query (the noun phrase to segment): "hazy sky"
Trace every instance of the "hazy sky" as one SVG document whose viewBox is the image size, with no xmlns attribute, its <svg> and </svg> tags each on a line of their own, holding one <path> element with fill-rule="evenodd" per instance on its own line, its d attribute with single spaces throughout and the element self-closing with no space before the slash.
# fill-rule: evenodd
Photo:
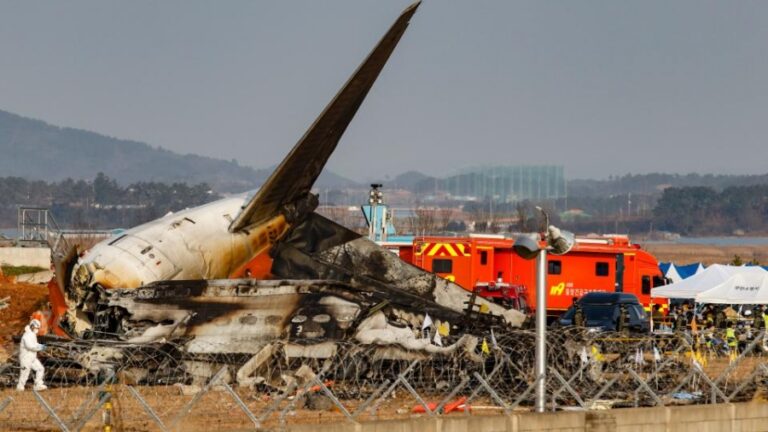
<svg viewBox="0 0 768 432">
<path fill-rule="evenodd" d="M 468 165 L 553 163 L 565 165 L 568 177 L 605 177 L 612 174 L 658 172 L 768 173 L 768 1 L 645 0 L 627 1 L 465 1 L 425 0 L 391 59 L 339 145 L 328 168 L 359 181 L 416 169 L 432 175 L 448 174 Z M 409 1 L 350 0 L 318 1 L 1 1 L 0 6 L 0 109 L 59 124 L 142 141 L 172 150 L 238 160 L 243 164 L 263 168 L 279 162 Z"/>
</svg>

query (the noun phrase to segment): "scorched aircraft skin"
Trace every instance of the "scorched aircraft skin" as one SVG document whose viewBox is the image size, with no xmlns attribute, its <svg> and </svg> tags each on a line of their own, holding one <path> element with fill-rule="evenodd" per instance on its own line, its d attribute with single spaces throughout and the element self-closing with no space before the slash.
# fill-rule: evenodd
<svg viewBox="0 0 768 432">
<path fill-rule="evenodd" d="M 467 331 L 482 325 L 520 326 L 523 316 L 480 299 L 475 300 L 462 288 L 399 260 L 396 256 L 314 212 L 318 198 L 309 192 L 347 127 L 410 22 L 418 3 L 406 8 L 386 34 L 275 171 L 258 191 L 171 214 L 127 231 L 118 237 L 99 243 L 80 257 L 73 253 L 56 263 L 58 286 L 64 289 L 51 294 L 54 330 L 75 337 L 111 337 L 130 342 L 143 343 L 175 339 L 184 339 L 190 352 L 257 352 L 274 340 L 292 340 L 315 346 L 325 341 L 352 339 L 368 344 L 397 345 L 409 350 L 435 351 L 457 349 L 436 347 L 417 334 L 426 312 L 445 327 Z M 272 274 L 277 280 L 225 280 L 258 254 L 268 252 L 273 259 Z"/>
</svg>

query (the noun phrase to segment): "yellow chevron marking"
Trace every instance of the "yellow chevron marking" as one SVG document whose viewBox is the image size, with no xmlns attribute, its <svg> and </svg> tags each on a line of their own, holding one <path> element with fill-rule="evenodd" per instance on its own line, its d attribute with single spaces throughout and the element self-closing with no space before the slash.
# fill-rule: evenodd
<svg viewBox="0 0 768 432">
<path fill-rule="evenodd" d="M 436 242 L 427 255 L 430 256 L 434 256 L 438 251 L 441 248 L 441 244 L 437 243 Z"/>
</svg>

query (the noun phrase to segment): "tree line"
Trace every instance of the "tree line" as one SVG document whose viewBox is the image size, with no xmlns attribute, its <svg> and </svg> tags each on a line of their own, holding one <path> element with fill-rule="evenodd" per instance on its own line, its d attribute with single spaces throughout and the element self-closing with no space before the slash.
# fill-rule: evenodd
<svg viewBox="0 0 768 432">
<path fill-rule="evenodd" d="M 536 205 L 543 207 L 550 217 L 550 222 L 580 234 L 593 233 L 614 233 L 647 234 L 654 231 L 667 231 L 689 236 L 714 235 L 753 234 L 763 235 L 768 234 L 768 184 L 728 187 L 721 190 L 703 186 L 679 187 L 668 187 L 657 197 L 649 194 L 615 195 L 600 197 L 569 197 L 568 207 L 561 202 L 541 202 L 525 201 L 493 204 L 489 201 L 464 203 L 461 210 L 452 211 L 448 209 L 436 207 L 418 207 L 400 228 L 400 232 L 462 232 L 471 228 L 478 232 L 499 233 L 520 231 L 525 232 L 543 229 L 539 211 L 535 209 Z M 561 213 L 558 208 L 579 208 L 584 213 L 575 214 Z"/>
<path fill-rule="evenodd" d="M 740 232 L 749 233 L 768 233 L 768 185 L 759 185 L 731 187 L 718 191 L 709 187 L 667 188 L 659 199 L 653 212 L 654 223 L 658 228 L 687 235 L 732 234 Z"/>
<path fill-rule="evenodd" d="M 18 177 L 0 177 L 0 227 L 15 227 L 17 222 L 17 210 L 19 206 L 34 206 L 50 208 L 55 219 L 62 228 L 95 229 L 110 229 L 120 227 L 131 227 L 179 210 L 204 204 L 221 197 L 205 183 L 191 185 L 180 183 L 137 182 L 126 186 L 121 186 L 113 179 L 100 172 L 92 181 L 67 179 L 59 182 L 34 181 Z"/>
</svg>

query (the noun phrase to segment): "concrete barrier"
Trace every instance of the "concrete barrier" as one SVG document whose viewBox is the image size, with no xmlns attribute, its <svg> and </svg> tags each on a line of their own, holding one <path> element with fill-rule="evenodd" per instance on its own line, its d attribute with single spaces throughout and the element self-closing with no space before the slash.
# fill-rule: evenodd
<svg viewBox="0 0 768 432">
<path fill-rule="evenodd" d="M 31 247 L 27 248 L 21 247 L 2 247 L 0 250 L 0 265 L 13 266 L 33 266 L 48 269 L 51 263 L 51 252 L 49 248 L 37 247 Z"/>
<path fill-rule="evenodd" d="M 748 403 L 646 408 L 634 408 L 592 411 L 577 411 L 537 414 L 525 412 L 508 415 L 472 415 L 454 414 L 434 418 L 423 416 L 394 420 L 367 421 L 356 424 L 349 422 L 344 423 L 301 425 L 287 426 L 289 432 L 448 432 L 514 432 L 537 431 L 580 432 L 653 432 L 659 431 L 676 432 L 749 432 L 768 431 L 768 403 Z"/>
</svg>

